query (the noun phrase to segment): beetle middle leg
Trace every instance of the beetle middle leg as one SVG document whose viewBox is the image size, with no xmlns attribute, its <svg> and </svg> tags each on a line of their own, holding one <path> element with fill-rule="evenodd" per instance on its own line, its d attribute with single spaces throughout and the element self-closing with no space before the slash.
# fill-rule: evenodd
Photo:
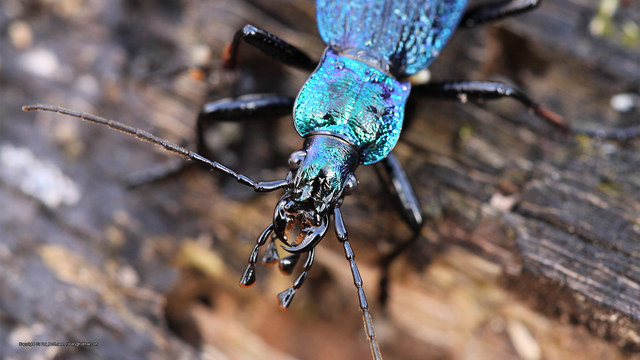
<svg viewBox="0 0 640 360">
<path fill-rule="evenodd" d="M 386 158 L 381 161 L 375 168 L 379 178 L 383 184 L 385 184 L 390 193 L 395 199 L 403 219 L 412 230 L 412 234 L 410 238 L 399 243 L 389 252 L 382 257 L 379 262 L 381 267 L 382 272 L 380 280 L 379 301 L 384 306 L 388 298 L 389 268 L 393 260 L 419 239 L 421 230 L 424 224 L 422 210 L 418 199 L 399 160 L 393 154 L 389 154 Z"/>
<path fill-rule="evenodd" d="M 285 115 L 290 114 L 293 106 L 294 99 L 286 96 L 269 94 L 251 94 L 232 98 L 222 99 L 204 104 L 202 109 L 196 121 L 196 152 L 210 159 L 213 155 L 207 146 L 205 136 L 207 128 L 214 123 L 226 121 L 238 122 L 245 120 L 273 120 Z M 128 185 L 132 187 L 164 179 L 181 172 L 194 163 L 179 162 L 176 166 L 164 166 L 147 170 L 134 174 L 128 178 Z"/>
<path fill-rule="evenodd" d="M 569 126 L 563 121 L 562 117 L 558 115 L 534 101 L 525 93 L 512 87 L 500 82 L 488 81 L 474 81 L 465 80 L 459 81 L 432 82 L 414 86 L 411 93 L 423 97 L 447 99 L 464 101 L 471 100 L 475 101 L 490 100 L 505 98 L 514 99 L 527 107 L 542 119 L 557 128 L 565 132 L 569 130 Z"/>
<path fill-rule="evenodd" d="M 293 108 L 294 98 L 280 95 L 268 94 L 250 94 L 232 98 L 222 99 L 204 104 L 201 112 L 200 112 L 196 121 L 196 137 L 197 149 L 199 153 L 209 157 L 205 139 L 205 135 L 207 127 L 214 123 L 224 121 L 261 120 L 273 120 L 285 115 L 290 114 Z"/>
<path fill-rule="evenodd" d="M 541 0 L 503 0 L 479 5 L 469 9 L 464 13 L 460 22 L 460 26 L 469 28 L 477 25 L 511 16 L 531 10 L 538 6 L 541 2 Z"/>
</svg>

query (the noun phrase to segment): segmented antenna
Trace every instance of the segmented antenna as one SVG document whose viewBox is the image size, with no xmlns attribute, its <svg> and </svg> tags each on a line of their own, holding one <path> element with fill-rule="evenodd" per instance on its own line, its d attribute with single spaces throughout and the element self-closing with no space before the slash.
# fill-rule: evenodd
<svg viewBox="0 0 640 360">
<path fill-rule="evenodd" d="M 290 182 L 286 180 L 266 181 L 255 181 L 244 175 L 236 172 L 217 162 L 208 159 L 198 154 L 156 136 L 146 131 L 112 120 L 89 114 L 74 111 L 60 107 L 55 106 L 36 104 L 38 105 L 27 105 L 22 107 L 22 111 L 45 111 L 59 113 L 63 115 L 74 117 L 86 121 L 108 126 L 113 129 L 122 132 L 135 136 L 139 139 L 160 146 L 169 151 L 205 165 L 212 170 L 220 172 L 235 179 L 240 184 L 251 187 L 257 192 L 264 192 L 273 191 L 288 186 Z"/>
<path fill-rule="evenodd" d="M 365 333 L 368 339 L 370 345 L 370 349 L 374 360 L 382 360 L 382 356 L 377 342 L 373 325 L 373 321 L 370 313 L 363 286 L 363 282 L 358 268 L 354 258 L 355 256 L 348 239 L 347 231 L 344 223 L 340 209 L 337 206 L 334 210 L 335 229 L 337 238 L 343 245 L 345 257 L 349 262 L 355 286 L 357 290 L 360 308 L 362 315 L 364 325 Z"/>
</svg>

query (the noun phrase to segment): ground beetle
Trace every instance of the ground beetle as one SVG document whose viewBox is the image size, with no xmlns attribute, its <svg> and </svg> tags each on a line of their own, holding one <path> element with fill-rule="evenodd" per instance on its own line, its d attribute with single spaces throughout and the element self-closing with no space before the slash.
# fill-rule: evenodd
<svg viewBox="0 0 640 360">
<path fill-rule="evenodd" d="M 199 154 L 168 142 L 145 131 L 114 121 L 53 106 L 31 105 L 23 107 L 24 111 L 38 110 L 55 112 L 108 126 L 162 147 L 236 179 L 240 183 L 262 193 L 282 189 L 285 193 L 275 207 L 273 220 L 258 238 L 240 282 L 241 286 L 250 286 L 256 280 L 255 269 L 260 247 L 267 245 L 261 262 L 270 263 L 279 262 L 281 269 L 290 274 L 301 254 L 307 254 L 302 271 L 288 289 L 278 295 L 281 308 L 289 307 L 297 289 L 301 287 L 313 263 L 315 247 L 325 235 L 333 218 L 335 231 L 350 265 L 363 316 L 366 334 L 375 360 L 381 357 L 361 279 L 340 210 L 344 197 L 354 192 L 359 184 L 354 174 L 358 165 L 379 163 L 391 191 L 402 206 L 403 215 L 415 234 L 409 241 L 399 245 L 382 263 L 388 265 L 389 261 L 418 236 L 423 223 L 420 205 L 398 160 L 391 153 L 402 131 L 405 103 L 410 94 L 426 97 L 471 100 L 488 100 L 506 97 L 519 101 L 543 119 L 562 129 L 568 129 L 560 117 L 533 102 L 527 95 L 502 83 L 473 81 L 434 82 L 411 86 L 408 77 L 426 68 L 437 56 L 453 32 L 459 27 L 470 27 L 532 9 L 538 5 L 539 0 L 502 0 L 481 5 L 465 11 L 466 0 L 354 0 L 350 1 L 318 0 L 316 16 L 320 33 L 327 47 L 319 64 L 298 49 L 264 30 L 248 25 L 238 31 L 225 52 L 223 60 L 225 68 L 235 68 L 240 43 L 244 42 L 293 67 L 314 71 L 300 91 L 296 99 L 284 96 L 259 94 L 205 104 L 197 120 L 198 146 L 202 148 L 204 140 L 202 134 L 207 125 L 216 121 L 258 117 L 267 113 L 275 116 L 293 113 L 294 125 L 304 140 L 303 149 L 293 152 L 289 159 L 289 173 L 283 181 L 255 181 Z M 292 255 L 282 259 L 277 258 L 277 242 Z"/>
</svg>

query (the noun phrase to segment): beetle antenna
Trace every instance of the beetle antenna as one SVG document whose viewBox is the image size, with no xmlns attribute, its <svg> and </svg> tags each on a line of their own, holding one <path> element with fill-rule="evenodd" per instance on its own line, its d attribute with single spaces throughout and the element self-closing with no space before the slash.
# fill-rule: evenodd
<svg viewBox="0 0 640 360">
<path fill-rule="evenodd" d="M 240 184 L 251 187 L 257 192 L 265 192 L 272 191 L 289 186 L 289 180 L 264 181 L 255 181 L 244 175 L 236 172 L 217 162 L 209 160 L 203 156 L 160 138 L 146 131 L 112 120 L 89 114 L 74 111 L 60 107 L 47 105 L 39 105 L 27 105 L 22 107 L 22 111 L 41 111 L 54 112 L 73 117 L 86 121 L 108 126 L 113 129 L 122 132 L 135 136 L 141 140 L 160 146 L 169 151 L 205 165 L 211 169 L 222 173 L 228 176 L 235 178 Z"/>
<path fill-rule="evenodd" d="M 340 209 L 337 206 L 334 210 L 334 214 L 336 235 L 338 239 L 343 245 L 345 256 L 349 262 L 355 286 L 358 292 L 359 304 L 362 314 L 365 332 L 369 342 L 372 355 L 375 360 L 382 360 L 382 356 L 377 342 L 373 325 L 373 322 L 363 288 L 363 282 L 354 258 L 354 253 L 348 240 L 347 232 L 342 217 Z"/>
</svg>

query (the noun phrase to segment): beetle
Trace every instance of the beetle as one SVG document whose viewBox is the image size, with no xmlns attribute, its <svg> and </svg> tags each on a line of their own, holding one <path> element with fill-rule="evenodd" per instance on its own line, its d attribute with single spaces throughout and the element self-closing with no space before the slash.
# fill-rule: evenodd
<svg viewBox="0 0 640 360">
<path fill-rule="evenodd" d="M 352 273 L 367 336 L 374 360 L 382 358 L 376 338 L 370 311 L 340 208 L 346 196 L 354 193 L 359 183 L 354 173 L 360 165 L 378 164 L 385 174 L 390 191 L 399 201 L 404 217 L 415 235 L 407 242 L 401 244 L 384 260 L 389 261 L 410 242 L 417 239 L 423 224 L 421 207 L 398 159 L 391 153 L 403 129 L 405 105 L 410 95 L 435 98 L 478 100 L 489 100 L 507 97 L 522 103 L 541 118 L 563 130 L 568 128 L 560 117 L 531 100 L 526 94 L 502 83 L 483 81 L 456 81 L 434 82 L 412 86 L 407 78 L 426 68 L 437 56 L 451 35 L 459 26 L 470 27 L 532 9 L 539 4 L 538 0 L 509 0 L 489 3 L 465 10 L 467 0 L 397 0 L 353 1 L 317 0 L 317 17 L 320 33 L 327 47 L 319 64 L 294 46 L 262 29 L 248 25 L 237 32 L 223 57 L 224 68 L 235 68 L 240 43 L 246 43 L 290 66 L 313 71 L 296 98 L 269 94 L 255 94 L 205 104 L 196 122 L 199 150 L 204 146 L 203 133 L 208 124 L 227 119 L 253 118 L 268 113 L 275 116 L 293 112 L 294 125 L 304 141 L 301 149 L 292 153 L 288 159 L 289 171 L 284 180 L 256 181 L 200 154 L 171 143 L 145 131 L 115 121 L 54 106 L 26 105 L 23 110 L 51 111 L 107 126 L 164 148 L 232 178 L 258 192 L 285 191 L 275 207 L 272 221 L 258 237 L 240 281 L 241 286 L 248 287 L 256 281 L 256 265 L 261 247 L 266 246 L 262 263 L 279 263 L 284 272 L 291 273 L 300 256 L 306 255 L 302 270 L 290 287 L 278 294 L 280 308 L 289 307 L 296 292 L 303 284 L 314 262 L 315 246 L 324 238 L 332 221 L 337 238 L 341 242 Z M 292 255 L 278 259 L 277 242 Z"/>
</svg>

